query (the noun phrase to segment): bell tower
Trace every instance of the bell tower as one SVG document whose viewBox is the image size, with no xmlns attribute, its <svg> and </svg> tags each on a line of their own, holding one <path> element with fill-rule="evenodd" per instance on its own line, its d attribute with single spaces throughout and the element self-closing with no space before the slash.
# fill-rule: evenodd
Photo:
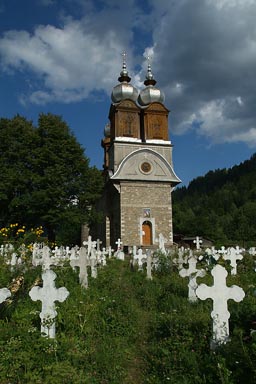
<svg viewBox="0 0 256 384">
<path fill-rule="evenodd" d="M 112 101 L 109 113 L 109 123 L 105 128 L 102 144 L 104 151 L 104 165 L 105 185 L 102 203 L 105 219 L 103 229 L 106 246 L 110 245 L 114 247 L 117 239 L 121 238 L 123 246 L 130 247 L 134 245 L 141 247 L 157 246 L 160 233 L 165 239 L 166 247 L 173 245 L 172 210 L 171 192 L 174 186 L 180 182 L 173 169 L 172 154 L 173 147 L 169 139 L 168 120 L 169 111 L 164 104 L 164 93 L 155 87 L 156 84 L 149 61 L 146 78 L 144 82 L 145 88 L 139 93 L 137 89 L 130 84 L 131 79 L 128 75 L 126 67 L 126 56 L 123 54 L 123 64 L 118 83 L 113 89 L 111 97 Z"/>
</svg>

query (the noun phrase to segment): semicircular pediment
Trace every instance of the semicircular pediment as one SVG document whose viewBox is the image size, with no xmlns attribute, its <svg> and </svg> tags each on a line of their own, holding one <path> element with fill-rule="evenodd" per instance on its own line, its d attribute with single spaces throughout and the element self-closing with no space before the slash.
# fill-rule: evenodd
<svg viewBox="0 0 256 384">
<path fill-rule="evenodd" d="M 181 180 L 177 176 L 174 171 L 171 164 L 161 155 L 153 150 L 149 149 L 140 149 L 131 153 L 124 158 L 114 175 L 110 179 L 119 180 L 158 181 L 172 182 L 174 184 L 178 184 Z"/>
</svg>

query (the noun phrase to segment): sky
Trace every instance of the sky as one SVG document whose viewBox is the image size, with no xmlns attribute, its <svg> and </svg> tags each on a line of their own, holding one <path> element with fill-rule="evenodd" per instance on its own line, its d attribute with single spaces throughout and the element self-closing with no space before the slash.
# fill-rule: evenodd
<svg viewBox="0 0 256 384">
<path fill-rule="evenodd" d="M 61 115 L 83 147 L 91 165 L 102 170 L 103 152 L 101 144 L 111 102 L 111 91 L 117 83 L 122 66 L 122 52 L 126 52 L 126 61 L 131 83 L 139 90 L 143 89 L 147 66 L 147 57 L 149 57 L 156 84 L 165 94 L 165 106 L 170 110 L 169 121 L 169 133 L 173 148 L 173 162 L 175 172 L 185 186 L 196 177 L 205 175 L 210 170 L 229 168 L 250 158 L 256 151 L 256 0 L 42 0 L 0 0 L 0 117 L 12 118 L 18 113 L 37 124 L 39 113 L 50 113 Z"/>
</svg>

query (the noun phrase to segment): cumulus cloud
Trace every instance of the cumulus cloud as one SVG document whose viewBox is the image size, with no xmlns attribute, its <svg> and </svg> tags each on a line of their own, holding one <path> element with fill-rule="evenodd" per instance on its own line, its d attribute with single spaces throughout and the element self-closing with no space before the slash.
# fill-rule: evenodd
<svg viewBox="0 0 256 384">
<path fill-rule="evenodd" d="M 121 53 L 127 46 L 129 57 L 132 63 L 132 56 L 129 46 L 132 35 L 132 31 L 128 28 L 132 22 L 133 9 L 131 14 L 123 20 L 121 10 L 117 6 L 95 12 L 93 8 L 87 3 L 87 15 L 77 21 L 68 15 L 62 15 L 63 26 L 43 25 L 36 26 L 33 32 L 11 30 L 6 32 L 0 40 L 0 52 L 2 69 L 6 71 L 30 71 L 40 79 L 43 89 L 36 89 L 28 95 L 30 101 L 39 104 L 44 104 L 52 101 L 69 102 L 82 100 L 96 91 L 104 91 L 109 93 L 116 82 L 121 68 Z M 23 94 L 21 99 L 25 102 L 26 96 Z M 127 6 L 133 3 L 128 1 Z"/>
<path fill-rule="evenodd" d="M 63 0 L 62 4 L 70 5 L 66 10 L 62 9 L 61 25 L 37 25 L 32 33 L 27 31 L 7 31 L 0 39 L 0 52 L 2 71 L 20 71 L 33 73 L 37 81 L 29 90 L 28 94 L 19 96 L 22 103 L 30 102 L 40 104 L 56 101 L 67 103 L 81 100 L 102 91 L 109 95 L 117 80 L 121 67 L 121 51 L 128 51 L 127 66 L 134 85 L 141 89 L 145 78 L 147 62 L 146 57 L 150 56 L 153 73 L 157 81 L 157 85 L 164 91 L 166 98 L 165 104 L 172 111 L 170 121 L 171 131 L 179 135 L 192 130 L 197 134 L 208 138 L 209 143 L 232 142 L 240 141 L 250 145 L 256 145 L 255 135 L 256 123 L 256 78 L 255 74 L 256 52 L 256 0 L 174 0 L 168 2 L 164 0 L 141 2 L 137 0 L 128 0 L 122 4 L 117 0 L 109 0 L 96 2 L 92 0 Z M 55 0 L 37 0 L 46 5 L 51 5 Z M 75 10 L 75 15 L 70 13 L 71 8 Z"/>
<path fill-rule="evenodd" d="M 242 141 L 249 145 L 256 145 L 255 139 L 256 117 L 256 96 L 255 92 L 256 84 L 255 70 L 256 56 L 256 25 L 254 19 L 256 12 L 256 0 L 208 0 L 196 1 L 184 0 L 171 2 L 164 8 L 165 1 L 160 0 L 156 3 L 151 1 L 159 20 L 153 32 L 154 60 L 153 68 L 157 74 L 158 85 L 164 89 L 166 96 L 166 102 L 173 112 L 171 116 L 171 130 L 177 134 L 182 134 L 189 130 L 194 130 L 196 134 L 202 135 L 208 138 L 211 143 Z"/>
<path fill-rule="evenodd" d="M 93 90 L 98 89 L 108 90 L 113 82 L 113 74 L 117 74 L 117 66 L 121 64 L 117 61 L 121 51 L 122 45 L 117 35 L 113 31 L 108 31 L 102 39 L 93 33 L 85 32 L 80 23 L 72 21 L 67 24 L 63 29 L 52 26 L 38 26 L 33 35 L 23 31 L 11 31 L 6 33 L 0 43 L 0 51 L 5 53 L 1 62 L 5 68 L 9 68 L 21 70 L 29 69 L 42 78 L 44 82 L 44 90 L 36 90 L 30 96 L 31 101 L 38 103 L 52 101 L 50 100 L 69 102 L 78 100 L 88 96 Z"/>
</svg>

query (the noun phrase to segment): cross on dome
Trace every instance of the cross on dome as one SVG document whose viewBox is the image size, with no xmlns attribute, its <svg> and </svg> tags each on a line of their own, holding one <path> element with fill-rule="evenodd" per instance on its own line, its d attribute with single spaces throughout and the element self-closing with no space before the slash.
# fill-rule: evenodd
<svg viewBox="0 0 256 384">
<path fill-rule="evenodd" d="M 123 51 L 122 56 L 123 60 L 122 65 L 122 69 L 119 76 L 118 81 L 121 83 L 114 87 L 112 91 L 111 98 L 113 103 L 116 104 L 122 101 L 123 100 L 128 99 L 132 100 L 136 102 L 138 95 L 138 90 L 130 84 L 131 78 L 129 77 L 126 65 L 126 59 L 127 55 L 126 51 Z"/>
</svg>

